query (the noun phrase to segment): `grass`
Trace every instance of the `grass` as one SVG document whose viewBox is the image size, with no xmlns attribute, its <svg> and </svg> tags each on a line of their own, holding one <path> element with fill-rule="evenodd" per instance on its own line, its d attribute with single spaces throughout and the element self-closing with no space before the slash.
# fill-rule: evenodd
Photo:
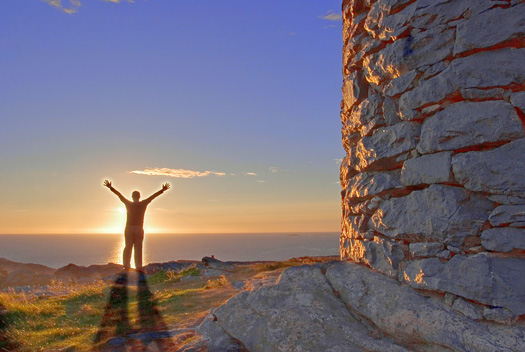
<svg viewBox="0 0 525 352">
<path fill-rule="evenodd" d="M 59 283 L 51 286 L 50 290 L 67 288 L 68 293 L 57 296 L 39 298 L 33 294 L 15 293 L 0 293 L 0 311 L 5 311 L 0 317 L 0 351 L 17 351 L 21 352 L 38 351 L 90 351 L 94 349 L 93 344 L 111 301 L 110 297 L 114 297 L 115 289 L 112 283 L 99 282 L 91 284 L 65 286 Z M 275 276 L 284 268 L 305 263 L 305 258 L 283 262 L 263 263 L 236 266 L 232 275 L 209 278 L 201 277 L 199 269 L 194 267 L 179 273 L 168 271 L 160 271 L 147 278 L 147 289 L 131 285 L 127 288 L 127 313 L 130 324 L 133 328 L 141 327 L 145 319 L 153 317 L 155 311 L 167 328 L 195 326 L 205 317 L 210 309 L 223 304 L 240 291 L 233 288 L 231 282 L 261 277 L 265 275 Z M 194 276 L 192 280 L 180 280 L 185 276 Z"/>
<path fill-rule="evenodd" d="M 65 296 L 40 299 L 33 295 L 0 293 L 0 303 L 8 312 L 2 315 L 5 323 L 4 340 L 0 342 L 0 350 L 4 349 L 9 350 L 16 346 L 18 351 L 37 351 L 74 345 L 88 349 L 93 336 L 97 329 L 105 304 L 107 288 L 100 284 L 80 286 L 77 291 Z"/>
</svg>

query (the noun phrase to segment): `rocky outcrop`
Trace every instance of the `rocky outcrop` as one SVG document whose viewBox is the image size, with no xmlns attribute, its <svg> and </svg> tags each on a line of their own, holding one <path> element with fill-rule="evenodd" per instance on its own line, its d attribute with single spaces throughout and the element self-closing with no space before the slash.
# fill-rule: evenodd
<svg viewBox="0 0 525 352">
<path fill-rule="evenodd" d="M 385 0 L 367 1 L 343 0 L 343 99 L 341 105 L 342 139 L 346 154 L 341 165 L 342 229 L 340 244 L 340 258 L 363 264 L 406 285 L 406 293 L 412 288 L 455 297 L 452 307 L 470 316 L 515 325 L 525 314 L 524 278 L 525 270 L 525 82 L 525 19 L 525 1 L 471 1 Z"/>
<path fill-rule="evenodd" d="M 0 258 L 0 288 L 33 285 L 44 285 L 52 281 L 55 269 L 43 265 L 28 263 L 20 263 L 11 261 L 4 258 Z"/>
<path fill-rule="evenodd" d="M 275 285 L 241 293 L 222 306 L 214 310 L 199 328 L 200 333 L 209 340 L 222 341 L 225 347 L 234 346 L 237 340 L 250 351 L 409 351 L 520 351 L 525 349 L 525 328 L 506 326 L 486 320 L 482 311 L 476 310 L 476 306 L 460 298 L 446 299 L 442 296 L 426 296 L 392 278 L 388 278 L 364 266 L 347 262 L 332 262 L 324 265 L 306 265 L 285 270 Z M 239 351 L 239 347 L 225 350 Z"/>
<path fill-rule="evenodd" d="M 68 264 L 68 265 L 56 270 L 54 274 L 55 279 L 58 280 L 67 282 L 84 283 L 96 281 L 115 274 L 122 271 L 122 266 L 114 263 L 110 263 L 105 265 L 91 265 L 87 267 L 83 266 L 79 266 L 74 264 Z"/>
</svg>

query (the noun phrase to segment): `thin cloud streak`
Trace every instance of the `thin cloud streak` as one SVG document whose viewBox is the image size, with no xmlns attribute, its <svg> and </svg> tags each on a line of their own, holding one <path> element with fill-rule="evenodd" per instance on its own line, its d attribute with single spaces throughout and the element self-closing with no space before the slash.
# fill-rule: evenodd
<svg viewBox="0 0 525 352">
<path fill-rule="evenodd" d="M 123 2 L 123 0 L 104 0 L 105 2 L 118 3 Z M 126 0 L 127 2 L 134 3 L 134 0 Z"/>
<path fill-rule="evenodd" d="M 342 21 L 342 14 L 334 12 L 335 11 L 329 10 L 326 15 L 320 16 L 318 16 L 322 19 L 330 21 Z"/>
<path fill-rule="evenodd" d="M 256 176 L 257 174 L 253 172 L 245 172 L 244 174 L 247 176 Z"/>
<path fill-rule="evenodd" d="M 82 6 L 82 2 L 79 0 L 69 0 L 70 7 L 66 7 L 62 4 L 62 0 L 42 0 L 45 2 L 49 5 L 67 14 L 72 14 L 77 13 L 79 8 Z M 102 0 L 105 2 L 113 3 L 117 4 L 123 2 L 133 3 L 136 1 L 132 0 Z"/>
<path fill-rule="evenodd" d="M 82 6 L 81 2 L 78 0 L 69 0 L 69 4 L 70 3 L 72 7 L 66 8 L 62 5 L 62 1 L 60 0 L 44 0 L 47 4 L 65 13 L 70 14 L 76 13 L 78 10 L 78 8 Z"/>
<path fill-rule="evenodd" d="M 160 168 L 146 168 L 148 169 L 130 171 L 130 173 L 143 175 L 154 176 L 164 176 L 176 178 L 189 178 L 204 177 L 212 175 L 219 176 L 225 176 L 226 174 L 222 172 L 208 171 L 200 172 L 202 171 L 197 171 L 182 169 Z"/>
</svg>

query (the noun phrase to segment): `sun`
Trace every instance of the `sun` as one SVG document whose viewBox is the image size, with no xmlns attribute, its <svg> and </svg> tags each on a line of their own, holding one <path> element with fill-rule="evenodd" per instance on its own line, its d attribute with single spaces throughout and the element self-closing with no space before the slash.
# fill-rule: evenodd
<svg viewBox="0 0 525 352">
<path fill-rule="evenodd" d="M 125 207 L 117 207 L 106 210 L 111 214 L 107 218 L 106 223 L 101 227 L 96 229 L 95 232 L 100 233 L 108 234 L 119 233 L 123 234 L 124 232 L 126 221 L 126 211 Z"/>
</svg>

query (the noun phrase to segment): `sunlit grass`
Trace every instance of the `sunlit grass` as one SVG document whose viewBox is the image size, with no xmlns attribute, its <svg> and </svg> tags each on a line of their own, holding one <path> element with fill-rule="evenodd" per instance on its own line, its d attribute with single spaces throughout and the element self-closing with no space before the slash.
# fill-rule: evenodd
<svg viewBox="0 0 525 352">
<path fill-rule="evenodd" d="M 51 351 L 55 350 L 74 351 L 92 351 L 94 339 L 99 329 L 112 289 L 112 283 L 100 282 L 94 284 L 78 285 L 63 285 L 59 283 L 50 286 L 50 291 L 56 290 L 62 292 L 59 296 L 43 297 L 39 298 L 33 294 L 15 293 L 0 293 L 0 310 L 3 306 L 6 312 L 0 316 L 5 321 L 5 330 L 0 332 L 0 351 Z M 238 266 L 230 276 L 211 277 L 202 277 L 199 268 L 193 267 L 179 273 L 168 271 L 160 271 L 147 278 L 147 288 L 151 293 L 148 304 L 154 305 L 169 328 L 195 326 L 208 314 L 209 309 L 223 304 L 239 291 L 232 287 L 232 282 L 251 278 L 262 273 L 278 273 L 284 268 L 305 263 L 309 257 L 282 262 L 262 263 Z M 133 327 L 140 327 L 140 303 L 138 298 L 140 288 L 134 285 L 128 285 L 128 319 Z M 180 280 L 189 276 L 187 280 Z"/>
<path fill-rule="evenodd" d="M 6 326 L 4 333 L 4 340 L 0 339 L 0 351 L 43 351 L 69 348 L 72 351 L 92 351 L 94 340 L 99 328 L 109 296 L 111 284 L 99 284 L 76 286 L 74 292 L 58 297 L 39 298 L 31 294 L 17 293 L 0 293 L 0 303 L 7 312 L 3 316 Z M 232 294 L 204 297 L 200 295 L 207 289 L 202 281 L 190 283 L 193 287 L 177 289 L 173 287 L 183 276 L 196 276 L 200 273 L 195 267 L 178 274 L 161 271 L 147 279 L 153 294 L 152 299 L 167 326 L 172 326 L 197 322 L 204 317 L 209 309 L 226 301 Z M 134 326 L 140 326 L 139 312 L 140 308 L 137 293 L 137 286 L 128 286 L 128 315 L 130 323 Z"/>
<path fill-rule="evenodd" d="M 6 326 L 4 334 L 7 341 L 0 342 L 0 348 L 8 348 L 1 345 L 6 345 L 12 344 L 17 345 L 19 351 L 34 351 L 62 347 L 75 346 L 82 350 L 88 350 L 93 336 L 97 329 L 106 299 L 105 288 L 102 284 L 80 286 L 75 292 L 61 297 L 39 298 L 33 295 L 0 293 L 0 302 L 7 312 L 2 316 Z"/>
</svg>

